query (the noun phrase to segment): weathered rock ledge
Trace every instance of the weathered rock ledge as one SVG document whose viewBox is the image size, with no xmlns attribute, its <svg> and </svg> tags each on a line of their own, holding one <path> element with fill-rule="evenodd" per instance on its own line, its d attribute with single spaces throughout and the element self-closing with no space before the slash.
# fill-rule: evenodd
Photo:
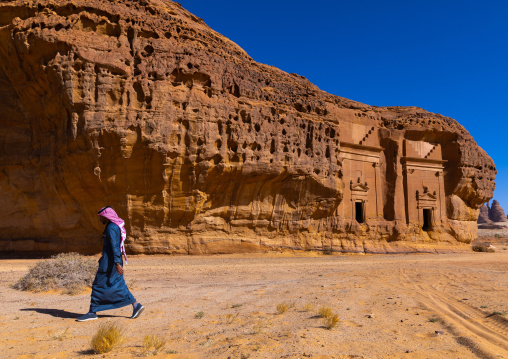
<svg viewBox="0 0 508 359">
<path fill-rule="evenodd" d="M 0 251 L 96 252 L 101 244 L 97 209 L 111 204 L 126 221 L 128 251 L 135 253 L 223 253 L 283 248 L 353 252 L 395 252 L 454 246 L 458 248 L 476 239 L 478 208 L 493 196 L 496 169 L 492 160 L 457 121 L 413 107 L 374 107 L 325 93 L 304 78 L 254 61 L 238 46 L 205 25 L 203 21 L 171 1 L 42 0 L 38 1 L 7 1 L 0 4 L 0 186 Z"/>
</svg>

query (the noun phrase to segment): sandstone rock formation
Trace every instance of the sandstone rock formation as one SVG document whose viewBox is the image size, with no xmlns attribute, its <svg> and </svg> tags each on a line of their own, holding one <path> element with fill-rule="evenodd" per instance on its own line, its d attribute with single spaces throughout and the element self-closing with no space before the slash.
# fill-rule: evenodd
<svg viewBox="0 0 508 359">
<path fill-rule="evenodd" d="M 503 209 L 497 200 L 493 200 L 492 204 L 489 210 L 489 219 L 493 222 L 508 222 L 508 220 Z"/>
<path fill-rule="evenodd" d="M 173 2 L 158 0 L 60 0 L 16 1 L 0 3 L 0 186 L 2 205 L 0 212 L 0 251 L 95 251 L 102 245 L 96 211 L 108 203 L 125 219 L 128 232 L 127 248 L 130 253 L 218 253 L 286 248 L 327 250 L 351 252 L 383 252 L 417 250 L 429 245 L 469 243 L 476 235 L 479 207 L 493 196 L 496 169 L 492 160 L 457 121 L 413 107 L 374 107 L 325 93 L 303 77 L 255 62 L 238 46 L 209 28 L 203 21 Z"/>
<path fill-rule="evenodd" d="M 480 224 L 491 224 L 494 222 L 508 222 L 508 219 L 503 209 L 497 200 L 493 200 L 492 204 L 489 208 L 488 203 L 480 207 L 480 212 L 477 223 Z"/>
<path fill-rule="evenodd" d="M 477 223 L 480 224 L 487 224 L 492 222 L 489 217 L 489 208 L 485 203 L 484 205 L 480 207 L 480 212 L 479 214 Z"/>
</svg>

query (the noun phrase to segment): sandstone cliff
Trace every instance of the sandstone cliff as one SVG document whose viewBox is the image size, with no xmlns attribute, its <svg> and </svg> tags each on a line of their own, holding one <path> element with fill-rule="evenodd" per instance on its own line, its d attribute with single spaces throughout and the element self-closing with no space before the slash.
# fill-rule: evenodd
<svg viewBox="0 0 508 359">
<path fill-rule="evenodd" d="M 492 204 L 489 210 L 489 219 L 494 222 L 508 222 L 508 220 L 503 209 L 497 200 L 493 200 Z"/>
<path fill-rule="evenodd" d="M 0 3 L 0 187 L 2 202 L 0 210 L 0 251 L 95 251 L 102 245 L 96 211 L 108 203 L 127 221 L 129 253 L 215 253 L 286 248 L 363 252 L 408 251 L 427 245 L 468 243 L 475 238 L 479 207 L 494 195 L 495 164 L 457 121 L 413 107 L 374 107 L 325 93 L 304 78 L 254 61 L 238 46 L 209 28 L 204 22 L 172 1 L 43 0 L 39 1 L 7 1 Z"/>
</svg>

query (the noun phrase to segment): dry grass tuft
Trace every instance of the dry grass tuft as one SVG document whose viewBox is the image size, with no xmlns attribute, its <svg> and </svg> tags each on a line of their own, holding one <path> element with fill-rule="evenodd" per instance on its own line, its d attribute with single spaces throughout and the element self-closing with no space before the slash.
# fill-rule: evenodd
<svg viewBox="0 0 508 359">
<path fill-rule="evenodd" d="M 161 336 L 157 334 L 148 334 L 150 335 L 145 335 L 143 342 L 143 355 L 145 356 L 156 355 L 161 352 L 164 348 L 166 344 L 166 339 L 165 339 Z"/>
<path fill-rule="evenodd" d="M 281 303 L 277 305 L 276 310 L 277 310 L 277 314 L 282 314 L 286 312 L 287 312 L 288 308 L 289 308 L 287 304 L 283 303 Z"/>
<path fill-rule="evenodd" d="M 49 333 L 52 339 L 60 341 L 62 341 L 67 338 L 69 337 L 69 329 L 67 326 L 67 328 L 63 330 L 59 330 L 50 332 Z"/>
<path fill-rule="evenodd" d="M 328 318 L 334 315 L 333 314 L 331 307 L 321 307 L 318 312 L 319 316 L 323 318 Z"/>
<path fill-rule="evenodd" d="M 336 326 L 339 321 L 339 318 L 337 314 L 333 314 L 331 315 L 323 318 L 324 324 L 324 325 L 326 328 L 326 329 L 330 330 Z"/>
<path fill-rule="evenodd" d="M 96 259 L 88 258 L 76 253 L 61 253 L 50 258 L 39 262 L 33 267 L 29 271 L 25 276 L 12 286 L 14 289 L 37 292 L 42 292 L 57 289 L 62 289 L 65 294 L 73 295 L 78 294 L 87 286 L 91 286 L 94 279 L 97 268 L 97 263 Z"/>
<path fill-rule="evenodd" d="M 266 321 L 260 319 L 254 324 L 252 334 L 260 334 L 267 326 L 267 325 Z"/>
<path fill-rule="evenodd" d="M 235 315 L 231 314 L 226 314 L 225 316 L 225 320 L 227 324 L 232 324 L 234 321 L 238 316 L 238 314 Z"/>
<path fill-rule="evenodd" d="M 107 353 L 116 348 L 124 342 L 124 331 L 119 325 L 112 323 L 106 323 L 101 325 L 91 341 L 92 350 L 97 354 Z"/>
<path fill-rule="evenodd" d="M 322 319 L 323 317 L 323 322 L 326 329 L 330 330 L 336 326 L 339 321 L 339 319 L 338 315 L 333 313 L 332 309 L 329 307 L 321 307 L 318 312 L 318 314 Z"/>
</svg>

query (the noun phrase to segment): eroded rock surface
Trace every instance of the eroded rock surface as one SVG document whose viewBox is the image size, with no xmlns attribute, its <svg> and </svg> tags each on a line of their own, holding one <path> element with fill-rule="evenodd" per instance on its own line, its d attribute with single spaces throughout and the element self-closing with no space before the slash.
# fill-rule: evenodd
<svg viewBox="0 0 508 359">
<path fill-rule="evenodd" d="M 484 205 L 480 207 L 480 211 L 477 223 L 480 224 L 485 224 L 492 223 L 492 222 L 489 217 L 489 208 L 485 203 Z"/>
<path fill-rule="evenodd" d="M 479 207 L 494 195 L 495 164 L 456 120 L 412 107 L 374 107 L 325 93 L 304 78 L 254 61 L 238 46 L 209 28 L 204 22 L 172 1 L 146 1 L 53 0 L 49 1 L 8 1 L 0 3 L 0 189 L 3 203 L 0 212 L 0 251 L 95 251 L 102 245 L 96 211 L 108 203 L 125 219 L 129 236 L 126 246 L 131 253 L 220 253 L 285 248 L 362 252 L 412 251 L 432 245 L 469 243 L 476 235 Z"/>
<path fill-rule="evenodd" d="M 489 210 L 489 219 L 494 222 L 508 222 L 508 220 L 503 209 L 497 200 L 493 200 L 491 206 Z"/>
</svg>

